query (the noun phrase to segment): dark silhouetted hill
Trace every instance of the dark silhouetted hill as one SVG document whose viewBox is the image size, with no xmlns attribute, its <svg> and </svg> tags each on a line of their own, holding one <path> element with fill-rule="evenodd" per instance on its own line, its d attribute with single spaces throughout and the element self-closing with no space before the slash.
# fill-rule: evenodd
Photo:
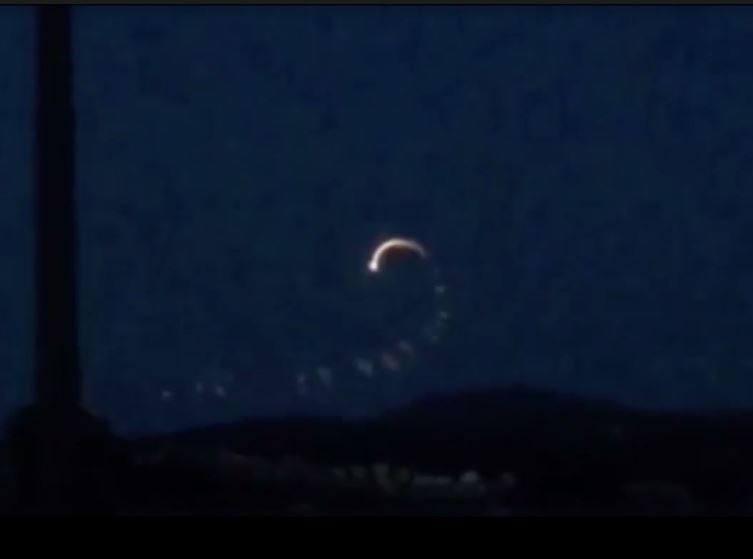
<svg viewBox="0 0 753 559">
<path fill-rule="evenodd" d="M 746 511 L 753 494 L 753 413 L 685 414 L 641 412 L 603 402 L 526 389 L 510 389 L 427 398 L 371 421 L 347 422 L 332 418 L 295 418 L 250 421 L 202 428 L 134 442 L 139 450 L 168 448 L 212 462 L 220 451 L 275 460 L 293 456 L 327 468 L 385 463 L 430 475 L 456 476 L 471 470 L 490 480 L 509 472 L 517 481 L 516 490 L 510 497 L 510 505 L 525 510 L 566 509 L 571 506 L 608 510 L 630 493 L 648 499 L 674 491 L 690 495 L 704 511 Z"/>
</svg>

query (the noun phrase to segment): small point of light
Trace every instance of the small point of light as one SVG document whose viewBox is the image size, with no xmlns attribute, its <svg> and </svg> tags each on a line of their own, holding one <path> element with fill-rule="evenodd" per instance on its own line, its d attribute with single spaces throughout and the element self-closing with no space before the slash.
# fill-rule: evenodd
<svg viewBox="0 0 753 559">
<path fill-rule="evenodd" d="M 330 368 L 324 367 L 317 367 L 317 374 L 321 382 L 326 386 L 330 386 L 332 382 L 332 372 Z"/>
<path fill-rule="evenodd" d="M 383 352 L 380 357 L 380 361 L 383 367 L 387 370 L 392 372 L 396 372 L 400 371 L 401 367 L 399 360 L 395 356 L 389 352 Z"/>
<path fill-rule="evenodd" d="M 374 370 L 373 362 L 367 359 L 358 357 L 355 360 L 355 367 L 360 373 L 366 377 L 372 377 Z"/>
<path fill-rule="evenodd" d="M 398 344 L 398 349 L 405 354 L 411 356 L 415 355 L 415 351 L 412 344 L 406 340 L 401 340 Z"/>
</svg>

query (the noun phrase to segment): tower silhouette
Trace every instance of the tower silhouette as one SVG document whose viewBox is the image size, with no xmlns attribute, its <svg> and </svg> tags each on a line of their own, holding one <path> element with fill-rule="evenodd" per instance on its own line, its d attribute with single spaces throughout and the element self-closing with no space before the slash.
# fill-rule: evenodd
<svg viewBox="0 0 753 559">
<path fill-rule="evenodd" d="M 75 182 L 75 121 L 73 95 L 71 32 L 71 7 L 64 5 L 41 5 L 35 7 L 36 29 L 35 53 L 36 75 L 34 176 L 35 182 L 35 290 L 36 300 L 34 381 L 36 402 L 13 417 L 10 429 L 17 475 L 17 506 L 25 511 L 67 513 L 77 510 L 79 504 L 90 501 L 86 460 L 90 442 L 106 432 L 102 424 L 86 413 L 81 404 L 81 376 L 79 358 L 76 289 L 76 236 L 74 190 Z"/>
</svg>

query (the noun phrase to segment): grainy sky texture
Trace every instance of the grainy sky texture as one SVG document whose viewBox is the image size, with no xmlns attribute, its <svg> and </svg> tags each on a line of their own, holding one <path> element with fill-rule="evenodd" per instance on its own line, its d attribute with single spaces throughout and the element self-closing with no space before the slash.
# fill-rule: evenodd
<svg viewBox="0 0 753 559">
<path fill-rule="evenodd" d="M 382 375 L 356 388 L 335 380 L 328 405 L 346 413 L 377 410 L 427 393 L 515 383 L 667 410 L 753 406 L 753 373 L 750 257 L 753 160 L 749 155 L 753 128 L 753 7 L 103 7 L 75 8 L 76 97 L 78 110 L 82 341 L 89 404 L 123 432 L 153 431 L 264 414 L 323 409 L 294 393 L 295 374 L 334 354 L 355 355 L 360 351 L 359 321 L 365 317 L 363 268 L 375 241 L 393 233 L 417 237 L 427 245 L 445 277 L 452 320 L 443 341 L 397 382 Z M 3 7 L 0 11 L 0 177 L 0 250 L 7 265 L 0 279 L 0 406 L 17 405 L 28 392 L 30 291 L 29 168 L 31 9 Z"/>
<path fill-rule="evenodd" d="M 32 62 L 32 9 L 0 6 L 0 260 L 3 264 L 0 276 L 0 421 L 11 410 L 30 401 L 31 393 L 33 286 L 32 250 L 33 234 L 31 228 L 32 174 L 31 161 L 33 73 Z"/>
</svg>

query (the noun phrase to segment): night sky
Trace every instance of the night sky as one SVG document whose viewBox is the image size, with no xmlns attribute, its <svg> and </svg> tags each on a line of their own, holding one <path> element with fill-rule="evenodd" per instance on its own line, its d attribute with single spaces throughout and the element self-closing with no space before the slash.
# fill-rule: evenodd
<svg viewBox="0 0 753 559">
<path fill-rule="evenodd" d="M 79 7 L 75 13 L 81 337 L 87 404 L 122 433 L 153 432 L 260 415 L 288 413 L 370 414 L 432 393 L 515 384 L 659 409 L 716 409 L 753 405 L 753 325 L 749 247 L 753 238 L 753 154 L 753 7 L 352 7 Z M 0 252 L 6 264 L 0 282 L 0 414 L 28 400 L 31 369 L 31 207 L 32 13 L 28 7 L 1 7 L 0 14 Z M 346 366 L 332 368 L 332 379 L 311 374 L 321 364 L 379 352 L 391 339 L 409 341 L 416 354 L 399 373 L 380 368 L 370 378 L 355 379 Z M 378 283 L 364 271 L 373 246 L 392 235 L 417 238 L 430 250 L 430 261 L 395 260 Z M 416 303 L 438 284 L 414 278 L 412 265 L 440 269 L 449 319 L 436 345 L 426 338 L 421 326 L 436 309 Z M 301 397 L 296 386 L 301 374 L 322 385 Z"/>
</svg>

